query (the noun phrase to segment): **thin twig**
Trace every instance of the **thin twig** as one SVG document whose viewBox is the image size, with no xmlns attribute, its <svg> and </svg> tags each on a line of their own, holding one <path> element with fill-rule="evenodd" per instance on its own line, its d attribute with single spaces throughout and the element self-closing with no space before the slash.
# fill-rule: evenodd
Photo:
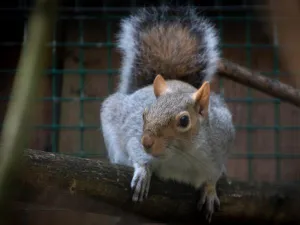
<svg viewBox="0 0 300 225">
<path fill-rule="evenodd" d="M 272 96 L 288 102 L 297 106 L 300 107 L 300 91 L 294 88 L 279 81 L 268 78 L 264 76 L 257 72 L 250 71 L 250 70 L 227 60 L 223 59 L 223 60 L 219 62 L 218 71 L 220 76 L 222 76 L 239 83 L 258 90 L 263 92 Z"/>
</svg>

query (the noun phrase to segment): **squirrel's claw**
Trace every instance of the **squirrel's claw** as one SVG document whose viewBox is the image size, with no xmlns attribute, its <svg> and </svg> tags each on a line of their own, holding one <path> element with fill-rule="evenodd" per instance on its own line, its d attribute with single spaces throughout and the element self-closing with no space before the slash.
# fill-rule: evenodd
<svg viewBox="0 0 300 225">
<path fill-rule="evenodd" d="M 139 201 L 143 201 L 148 195 L 150 185 L 151 177 L 152 174 L 150 170 L 147 166 L 136 166 L 135 168 L 133 177 L 131 183 L 131 187 L 133 190 L 133 194 L 132 199 L 134 202 Z"/>
<path fill-rule="evenodd" d="M 215 185 L 212 185 L 208 184 L 204 186 L 204 190 L 202 195 L 198 203 L 198 210 L 201 211 L 205 203 L 205 215 L 206 219 L 210 224 L 212 216 L 215 210 L 215 208 L 219 209 L 220 207 L 220 201 L 215 190 Z"/>
</svg>

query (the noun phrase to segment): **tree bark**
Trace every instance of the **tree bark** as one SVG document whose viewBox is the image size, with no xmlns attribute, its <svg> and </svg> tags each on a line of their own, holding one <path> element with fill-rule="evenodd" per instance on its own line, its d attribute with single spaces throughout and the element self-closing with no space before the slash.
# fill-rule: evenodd
<svg viewBox="0 0 300 225">
<path fill-rule="evenodd" d="M 75 198 L 83 195 L 94 199 L 120 208 L 126 211 L 135 213 L 157 221 L 166 222 L 178 221 L 191 222 L 195 221 L 199 224 L 204 218 L 196 209 L 196 204 L 200 194 L 192 188 L 186 185 L 173 182 L 162 182 L 153 175 L 148 199 L 141 203 L 132 203 L 131 198 L 130 182 L 133 170 L 130 168 L 118 165 L 113 165 L 104 161 L 66 156 L 40 151 L 26 150 L 24 153 L 24 169 L 18 180 L 18 184 L 21 188 L 20 194 L 16 200 L 26 202 L 30 202 L 33 196 L 42 192 L 45 194 L 53 192 L 54 190 L 63 192 L 71 198 Z M 228 181 L 224 179 L 218 183 L 218 192 L 221 202 L 221 210 L 215 213 L 211 223 L 225 222 L 262 223 L 270 222 L 283 223 L 300 223 L 299 207 L 300 199 L 300 186 L 271 184 L 252 184 L 235 181 Z M 72 205 L 67 206 L 72 210 Z"/>
<path fill-rule="evenodd" d="M 234 81 L 252 88 L 256 89 L 272 96 L 288 102 L 296 106 L 300 107 L 300 91 L 294 88 L 279 81 L 274 80 L 262 75 L 259 73 L 251 71 L 239 65 L 224 59 L 219 62 L 218 71 L 219 75 L 227 78 Z"/>
</svg>

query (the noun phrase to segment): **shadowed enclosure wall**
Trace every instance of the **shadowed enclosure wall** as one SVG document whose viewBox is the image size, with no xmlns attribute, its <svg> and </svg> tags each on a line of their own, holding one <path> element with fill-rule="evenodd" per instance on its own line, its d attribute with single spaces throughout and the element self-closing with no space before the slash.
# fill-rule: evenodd
<svg viewBox="0 0 300 225">
<path fill-rule="evenodd" d="M 115 35 L 119 28 L 120 19 L 128 14 L 130 7 L 150 4 L 145 1 L 135 1 L 119 3 L 115 1 L 78 1 L 63 1 L 64 6 L 61 10 L 53 41 L 49 45 L 52 49 L 52 60 L 44 75 L 43 82 L 40 86 L 41 97 L 38 102 L 35 119 L 35 126 L 28 147 L 36 149 L 93 158 L 105 158 L 106 154 L 100 127 L 99 116 L 101 101 L 109 94 L 115 90 L 120 64 L 120 56 L 115 47 Z M 237 129 L 235 147 L 228 163 L 228 175 L 244 180 L 273 181 L 299 181 L 300 175 L 300 141 L 299 137 L 300 125 L 299 109 L 295 107 L 233 82 L 216 78 L 214 85 L 214 90 L 224 95 L 233 114 L 234 123 Z M 284 66 L 280 63 L 278 55 L 278 46 L 275 27 L 270 37 L 263 25 L 267 17 L 259 16 L 252 10 L 254 2 L 246 1 L 231 1 L 231 6 L 220 1 L 190 1 L 191 4 L 202 7 L 204 13 L 212 19 L 219 31 L 221 42 L 222 56 L 251 69 L 262 72 L 266 75 L 292 85 L 293 78 L 286 73 Z M 1 14 L 1 26 L 11 25 L 1 38 L 0 65 L 1 80 L 0 85 L 0 118 L 3 120 L 18 59 L 23 40 L 24 26 L 32 1 L 19 0 L 8 3 L 2 3 Z M 174 6 L 184 1 L 173 1 Z M 264 5 L 260 5 L 261 13 L 264 9 Z M 160 1 L 152 2 L 157 5 Z"/>
</svg>

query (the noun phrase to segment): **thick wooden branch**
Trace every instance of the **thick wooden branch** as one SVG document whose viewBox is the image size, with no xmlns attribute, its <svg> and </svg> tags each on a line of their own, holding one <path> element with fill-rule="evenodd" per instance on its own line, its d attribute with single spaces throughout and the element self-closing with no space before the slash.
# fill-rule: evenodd
<svg viewBox="0 0 300 225">
<path fill-rule="evenodd" d="M 300 105 L 300 91 L 294 88 L 279 81 L 274 80 L 266 77 L 256 72 L 251 71 L 241 66 L 227 60 L 223 59 L 219 64 L 219 68 L 218 69 L 219 75 L 252 88 L 256 89 L 272 96 L 288 102 L 293 104 L 299 107 Z"/>
<path fill-rule="evenodd" d="M 132 175 L 132 169 L 122 166 L 112 165 L 106 162 L 68 156 L 64 156 L 41 151 L 27 150 L 24 153 L 25 164 L 23 172 L 18 181 L 22 191 L 18 200 L 25 201 L 30 201 L 29 196 L 33 196 L 39 193 L 49 193 L 55 190 L 75 198 L 84 195 L 89 197 L 121 208 L 127 211 L 131 211 L 155 220 L 168 222 L 181 220 L 186 222 L 191 221 L 203 222 L 202 215 L 196 211 L 196 201 L 198 198 L 198 193 L 192 188 L 185 185 L 172 182 L 163 182 L 159 180 L 154 176 L 152 180 L 149 197 L 147 200 L 142 203 L 134 204 L 131 200 L 130 182 Z M 218 190 L 221 202 L 221 210 L 214 215 L 212 223 L 216 223 L 221 220 L 222 223 L 231 221 L 240 222 L 284 222 L 300 223 L 299 205 L 300 201 L 300 190 L 299 186 L 285 186 L 265 184 L 264 185 L 252 184 L 234 181 L 230 182 L 223 180 L 218 185 Z M 72 205 L 69 206 L 71 210 Z"/>
</svg>

